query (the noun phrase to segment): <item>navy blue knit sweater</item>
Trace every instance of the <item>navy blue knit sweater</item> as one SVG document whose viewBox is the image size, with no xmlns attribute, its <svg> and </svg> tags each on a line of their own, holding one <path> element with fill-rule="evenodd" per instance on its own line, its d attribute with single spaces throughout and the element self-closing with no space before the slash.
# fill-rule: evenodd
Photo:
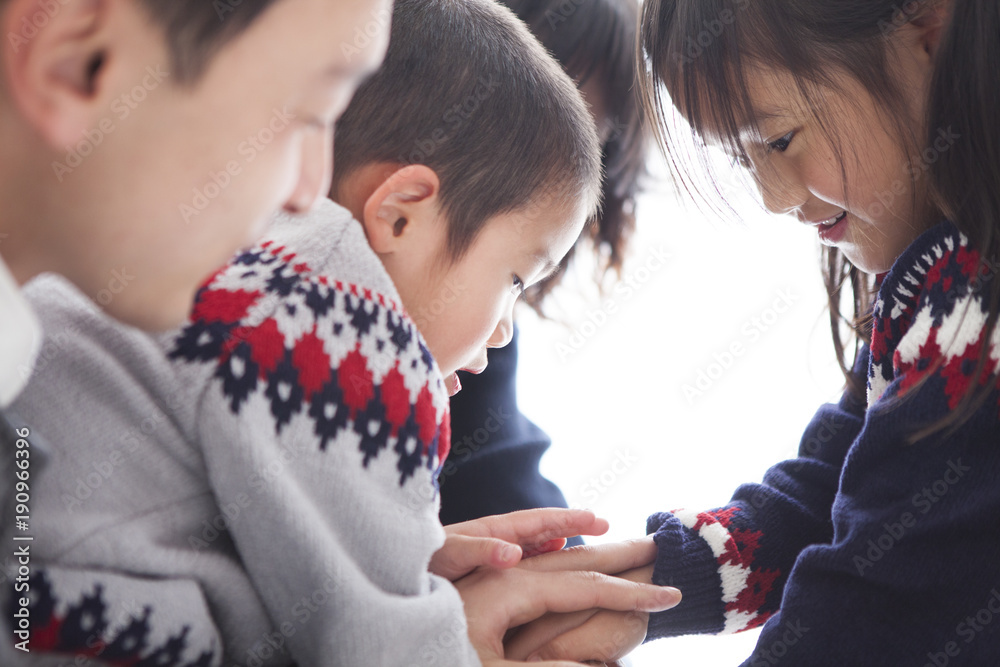
<svg viewBox="0 0 1000 667">
<path fill-rule="evenodd" d="M 968 421 L 948 437 L 934 436 L 909 444 L 914 432 L 953 411 L 970 385 L 984 334 L 984 291 L 992 287 L 988 279 L 976 278 L 981 259 L 954 226 L 944 222 L 918 238 L 897 261 L 882 283 L 874 309 L 874 328 L 870 348 L 858 362 L 868 370 L 868 409 L 848 397 L 820 409 L 805 432 L 797 459 L 777 464 L 760 483 L 740 487 L 727 507 L 706 512 L 679 511 L 652 515 L 647 525 L 660 549 L 653 581 L 680 587 L 686 596 L 677 608 L 650 617 L 649 638 L 682 634 L 734 632 L 765 625 L 753 654 L 743 667 L 782 665 L 893 666 L 996 665 L 1000 663 L 1000 395 L 997 385 Z M 1000 336 L 993 334 L 994 362 L 1000 354 Z"/>
<path fill-rule="evenodd" d="M 446 525 L 491 515 L 541 507 L 567 507 L 566 499 L 557 486 L 540 474 L 539 462 L 551 443 L 549 436 L 520 412 L 517 405 L 516 386 L 518 332 L 516 328 L 509 346 L 489 350 L 489 366 L 481 375 L 462 377 L 463 389 L 451 399 L 451 431 L 452 451 L 441 472 L 441 521 Z M 569 541 L 570 545 L 581 544 L 579 537 Z"/>
</svg>

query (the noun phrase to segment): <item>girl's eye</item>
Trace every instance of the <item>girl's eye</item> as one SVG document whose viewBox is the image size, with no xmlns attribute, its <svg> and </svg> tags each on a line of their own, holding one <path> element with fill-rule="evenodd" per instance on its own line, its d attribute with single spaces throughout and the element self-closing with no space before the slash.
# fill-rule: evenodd
<svg viewBox="0 0 1000 667">
<path fill-rule="evenodd" d="M 520 277 L 515 274 L 513 276 L 513 283 L 511 289 L 512 293 L 516 296 L 520 296 L 525 291 L 525 286 L 523 282 Z"/>
<path fill-rule="evenodd" d="M 791 142 L 795 135 L 795 131 L 792 131 L 780 138 L 767 144 L 769 153 L 773 151 L 784 152 L 788 149 Z"/>
</svg>

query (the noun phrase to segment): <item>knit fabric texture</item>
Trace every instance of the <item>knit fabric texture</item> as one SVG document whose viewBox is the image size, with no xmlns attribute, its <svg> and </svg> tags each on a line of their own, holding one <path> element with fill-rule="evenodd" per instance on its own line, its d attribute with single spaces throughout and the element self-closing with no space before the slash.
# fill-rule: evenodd
<svg viewBox="0 0 1000 667">
<path fill-rule="evenodd" d="M 86 638 L 106 652 L 125 643 L 126 633 L 137 620 L 149 628 L 121 664 L 206 665 L 479 665 L 468 638 L 461 598 L 451 583 L 428 573 L 429 559 L 445 540 L 438 516 L 437 475 L 450 446 L 448 400 L 441 374 L 360 227 L 345 209 L 328 202 L 305 218 L 278 217 L 263 241 L 243 252 L 208 280 L 197 296 L 189 322 L 179 330 L 152 337 L 112 321 L 60 280 L 45 278 L 28 289 L 50 339 L 71 332 L 52 347 L 15 409 L 54 446 L 53 460 L 34 496 L 35 562 L 59 573 L 38 584 L 49 596 L 34 608 L 35 652 L 95 655 Z M 78 607 L 97 596 L 103 604 L 98 623 L 70 641 L 57 629 Z M 168 659 L 153 651 L 173 637 L 182 645 Z M 119 599 L 129 580 L 147 585 Z"/>
<path fill-rule="evenodd" d="M 991 665 L 1000 657 L 1000 623 L 991 623 L 1000 611 L 1000 442 L 1000 388 L 993 385 L 985 402 L 956 431 L 913 441 L 915 433 L 953 411 L 974 379 L 975 363 L 984 340 L 985 296 L 992 283 L 980 275 L 981 258 L 952 224 L 944 222 L 921 235 L 896 262 L 882 282 L 874 309 L 874 328 L 870 346 L 858 361 L 868 372 L 867 407 L 845 396 L 838 405 L 823 406 L 804 433 L 798 458 L 773 466 L 761 483 L 741 486 L 728 506 L 706 512 L 679 511 L 652 515 L 647 525 L 659 548 L 653 581 L 679 586 L 686 596 L 677 608 L 650 616 L 649 638 L 688 633 L 736 632 L 764 625 L 756 648 L 743 665 Z M 991 374 L 1000 356 L 1000 334 L 991 336 Z"/>
</svg>

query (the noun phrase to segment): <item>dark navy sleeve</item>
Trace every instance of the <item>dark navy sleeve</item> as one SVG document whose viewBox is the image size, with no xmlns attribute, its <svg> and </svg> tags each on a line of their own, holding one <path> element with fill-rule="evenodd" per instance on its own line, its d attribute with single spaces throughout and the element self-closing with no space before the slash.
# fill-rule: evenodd
<svg viewBox="0 0 1000 667">
<path fill-rule="evenodd" d="M 905 665 L 941 667 L 1000 665 L 1000 378 L 997 374 L 997 333 L 992 334 L 992 367 L 977 377 L 977 363 L 986 335 L 989 290 L 997 287 L 980 281 L 981 257 L 950 224 L 945 223 L 925 233 L 900 257 L 883 282 L 874 308 L 868 407 L 864 427 L 847 456 L 832 509 L 833 539 L 804 549 L 792 570 L 778 613 L 767 622 L 745 667 L 780 665 L 895 667 Z M 969 390 L 978 387 L 984 392 L 963 417 L 942 430 L 933 430 L 946 417 L 952 417 Z"/>
<path fill-rule="evenodd" d="M 822 406 L 803 433 L 797 458 L 782 462 L 769 469 L 761 483 L 740 485 L 727 506 L 707 511 L 676 510 L 652 515 L 647 521 L 647 529 L 659 548 L 652 581 L 657 584 L 675 586 L 685 594 L 681 604 L 673 609 L 650 615 L 648 639 L 689 634 L 730 634 L 761 626 L 781 606 L 784 589 L 798 555 L 811 544 L 830 542 L 833 532 L 831 514 L 845 457 L 862 427 L 865 413 L 864 402 L 846 392 L 839 403 Z M 868 367 L 867 348 L 858 358 L 855 371 Z"/>
<path fill-rule="evenodd" d="M 489 350 L 488 370 L 478 376 L 462 374 L 463 389 L 451 400 L 452 449 L 441 473 L 441 521 L 447 525 L 491 515 L 542 507 L 567 507 L 566 499 L 558 487 L 542 475 L 539 469 L 540 460 L 551 444 L 549 436 L 517 409 L 516 378 L 518 358 L 518 333 L 516 329 L 509 346 Z"/>
</svg>

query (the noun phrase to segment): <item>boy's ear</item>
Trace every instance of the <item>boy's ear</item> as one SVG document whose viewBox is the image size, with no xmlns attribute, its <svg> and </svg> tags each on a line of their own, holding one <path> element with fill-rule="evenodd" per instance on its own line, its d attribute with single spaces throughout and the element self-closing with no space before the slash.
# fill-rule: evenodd
<svg viewBox="0 0 1000 667">
<path fill-rule="evenodd" d="M 45 2 L 41 0 L 8 0 L 2 14 L 2 30 L 9 43 L 4 63 L 8 93 L 27 123 L 53 148 L 60 150 L 78 141 L 85 131 L 94 127 L 107 112 L 110 99 L 103 99 L 102 78 L 110 58 L 109 48 L 114 12 L 123 8 L 123 0 L 77 0 L 70 2 Z"/>
<path fill-rule="evenodd" d="M 425 165 L 407 165 L 393 172 L 378 186 L 365 202 L 363 210 L 363 223 L 369 243 L 377 254 L 389 254 L 399 250 L 418 236 L 421 231 L 439 215 L 439 196 L 440 184 L 437 174 Z"/>
</svg>

